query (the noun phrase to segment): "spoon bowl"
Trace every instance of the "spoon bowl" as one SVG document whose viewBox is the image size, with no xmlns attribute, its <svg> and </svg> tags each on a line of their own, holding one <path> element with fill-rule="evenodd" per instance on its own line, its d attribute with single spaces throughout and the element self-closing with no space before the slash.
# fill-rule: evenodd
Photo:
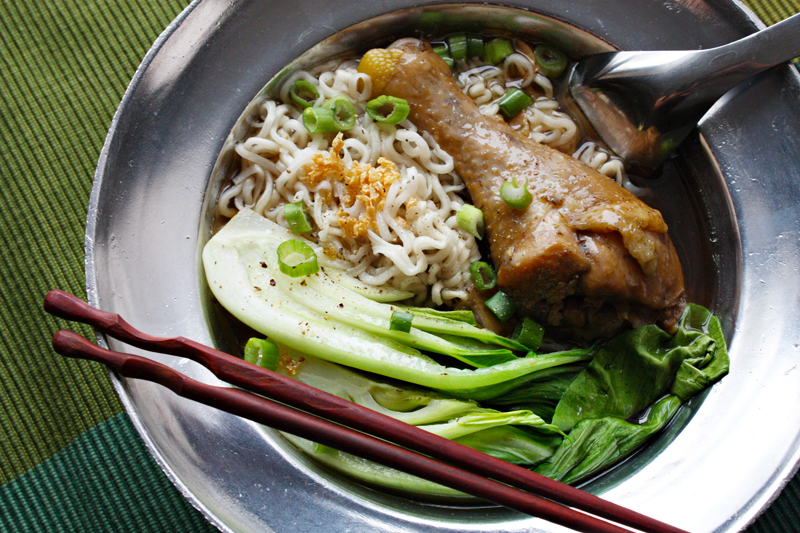
<svg viewBox="0 0 800 533">
<path fill-rule="evenodd" d="M 681 51 L 626 51 L 606 53 L 590 56 L 574 64 L 568 73 L 568 84 L 570 96 L 590 126 L 611 151 L 623 159 L 638 174 L 646 177 L 662 163 L 683 140 L 715 102 L 729 90 L 752 76 L 800 55 L 800 13 L 775 25 L 729 44 L 705 50 Z"/>
</svg>

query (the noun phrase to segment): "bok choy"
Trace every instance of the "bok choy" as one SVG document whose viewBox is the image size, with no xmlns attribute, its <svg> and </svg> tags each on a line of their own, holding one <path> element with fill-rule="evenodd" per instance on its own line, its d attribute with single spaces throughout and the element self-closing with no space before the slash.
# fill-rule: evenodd
<svg viewBox="0 0 800 533">
<path fill-rule="evenodd" d="M 315 274 L 293 279 L 280 272 L 275 249 L 285 240 L 300 238 L 288 230 L 250 210 L 242 210 L 206 244 L 203 253 L 203 263 L 210 289 L 221 305 L 242 322 L 276 341 L 301 352 L 344 365 L 422 386 L 449 392 L 452 396 L 486 398 L 504 391 L 496 387 L 552 367 L 589 360 L 592 354 L 591 349 L 578 349 L 548 354 L 528 354 L 525 346 L 461 320 L 449 318 L 444 314 L 414 312 L 413 326 L 408 333 L 390 329 L 391 314 L 399 306 L 373 301 L 335 282 L 326 272 L 331 267 L 323 267 Z M 421 350 L 448 356 L 476 368 L 464 368 L 440 364 Z M 321 260 L 324 256 L 319 247 L 308 241 Z"/>
<path fill-rule="evenodd" d="M 325 263 L 325 254 L 316 244 L 249 210 L 242 210 L 208 242 L 203 252 L 203 266 L 213 295 L 233 316 L 281 346 L 281 370 L 296 379 L 485 452 L 566 482 L 579 482 L 627 457 L 667 424 L 684 402 L 722 377 L 728 370 L 728 357 L 719 321 L 703 307 L 689 304 L 676 334 L 670 335 L 655 326 L 639 327 L 593 347 L 538 354 L 524 345 L 538 346 L 540 333 L 523 344 L 476 326 L 472 312 L 437 310 L 397 305 L 403 291 L 369 289 L 346 273 Z M 291 441 L 324 463 L 366 481 L 413 492 L 453 495 L 442 487 L 291 437 Z M 303 239 L 319 259 L 319 271 L 293 278 L 280 271 L 276 249 L 289 239 Z M 409 328 L 392 329 L 392 316 L 411 317 Z"/>
<path fill-rule="evenodd" d="M 285 349 L 281 369 L 292 378 L 426 430 L 517 464 L 531 466 L 540 464 L 554 454 L 564 435 L 554 426 L 529 410 L 517 410 L 506 412 L 481 407 L 475 401 L 454 399 L 444 394 L 399 383 L 383 381 L 326 361 Z M 327 448 L 321 448 L 309 441 L 287 435 L 287 439 L 322 463 L 363 481 L 407 492 L 453 497 L 460 494 L 451 489 Z"/>
</svg>

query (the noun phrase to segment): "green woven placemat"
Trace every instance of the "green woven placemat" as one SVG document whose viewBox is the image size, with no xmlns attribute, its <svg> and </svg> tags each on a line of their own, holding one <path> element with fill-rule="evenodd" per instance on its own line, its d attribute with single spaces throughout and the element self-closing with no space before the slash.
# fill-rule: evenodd
<svg viewBox="0 0 800 533">
<path fill-rule="evenodd" d="M 127 532 L 206 532 L 217 531 L 176 490 L 153 461 L 122 409 L 104 368 L 94 363 L 66 360 L 53 353 L 48 340 L 57 329 L 77 326 L 53 318 L 41 311 L 41 302 L 48 289 L 59 288 L 84 296 L 83 238 L 87 205 L 95 165 L 115 108 L 141 59 L 158 35 L 187 4 L 189 0 L 13 0 L 1 0 L 0 5 L 0 171 L 2 175 L 0 221 L 0 419 L 0 533 L 78 531 Z M 747 533 L 792 531 L 800 520 L 800 478 L 795 478 L 771 508 Z M 768 25 L 800 11 L 800 0 L 751 0 L 748 4 Z M 89 327 L 76 329 L 91 339 Z"/>
</svg>

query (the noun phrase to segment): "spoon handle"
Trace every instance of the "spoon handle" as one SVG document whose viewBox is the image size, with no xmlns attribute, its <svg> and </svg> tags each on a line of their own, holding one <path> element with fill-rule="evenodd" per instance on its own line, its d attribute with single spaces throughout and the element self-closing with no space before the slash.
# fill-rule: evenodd
<svg viewBox="0 0 800 533">
<path fill-rule="evenodd" d="M 796 57 L 800 56 L 800 13 L 778 23 L 732 43 L 701 52 L 707 63 L 708 75 L 725 81 L 729 88 L 762 71 Z"/>
</svg>

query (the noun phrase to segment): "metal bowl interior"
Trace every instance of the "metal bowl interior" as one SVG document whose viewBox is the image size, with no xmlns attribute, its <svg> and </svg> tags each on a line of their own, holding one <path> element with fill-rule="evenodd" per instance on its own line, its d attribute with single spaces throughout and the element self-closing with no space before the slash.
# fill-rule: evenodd
<svg viewBox="0 0 800 533">
<path fill-rule="evenodd" d="M 646 4 L 633 0 L 579 1 L 562 6 L 535 0 L 491 6 L 475 2 L 453 5 L 393 0 L 353 6 L 346 2 L 303 1 L 295 5 L 244 0 L 228 3 L 200 0 L 193 3 L 158 40 L 137 73 L 117 113 L 98 164 L 87 223 L 87 287 L 91 304 L 122 315 L 136 327 L 157 335 L 180 335 L 235 352 L 237 326 L 213 301 L 205 285 L 199 255 L 215 224 L 213 203 L 230 164 L 229 147 L 241 134 L 254 98 L 286 69 L 411 35 L 476 30 L 528 35 L 554 43 L 575 57 L 611 49 L 708 48 L 741 37 L 757 28 L 754 19 L 730 2 Z M 800 83 L 789 67 L 773 70 L 732 91 L 706 116 L 698 130 L 667 165 L 661 178 L 648 184 L 654 190 L 654 205 L 663 211 L 684 266 L 690 298 L 714 310 L 722 320 L 731 348 L 732 373 L 711 390 L 689 402 L 669 427 L 636 456 L 587 484 L 586 489 L 691 531 L 736 531 L 753 519 L 797 468 L 800 450 L 799 377 L 794 365 L 800 343 L 797 233 L 800 228 L 800 170 L 791 164 L 800 152 Z M 115 385 L 136 427 L 164 471 L 193 504 L 223 531 L 558 531 L 556 527 L 500 509 L 471 502 L 454 504 L 432 503 L 366 488 L 316 465 L 272 433 L 240 419 L 185 401 L 154 385 L 114 377 Z M 208 383 L 217 382 L 207 371 L 194 364 L 156 355 L 156 359 Z M 117 351 L 137 351 L 110 339 L 100 339 Z"/>
</svg>

